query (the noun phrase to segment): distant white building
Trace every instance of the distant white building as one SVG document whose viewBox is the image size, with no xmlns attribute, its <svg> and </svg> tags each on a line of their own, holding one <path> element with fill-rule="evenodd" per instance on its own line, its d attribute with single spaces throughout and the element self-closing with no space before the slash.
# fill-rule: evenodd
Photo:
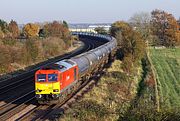
<svg viewBox="0 0 180 121">
<path fill-rule="evenodd" d="M 72 28 L 68 29 L 72 32 L 85 32 L 98 33 L 93 29 L 88 28 L 86 29 L 81 29 L 83 28 L 77 29 L 72 29 L 74 28 L 70 29 Z"/>
<path fill-rule="evenodd" d="M 102 27 L 103 28 L 107 31 L 109 31 L 109 30 L 111 26 L 109 25 L 90 25 L 89 27 L 90 29 L 94 29 L 98 27 Z"/>
<path fill-rule="evenodd" d="M 110 31 L 109 30 L 111 26 L 107 24 L 102 25 L 104 24 L 93 24 L 95 25 L 91 24 L 91 25 L 81 26 L 83 25 L 79 26 L 78 25 L 75 27 L 70 27 L 70 29 L 69 30 L 73 32 L 88 32 L 97 33 L 95 30 L 95 28 L 100 27 L 104 28 L 106 31 Z"/>
</svg>

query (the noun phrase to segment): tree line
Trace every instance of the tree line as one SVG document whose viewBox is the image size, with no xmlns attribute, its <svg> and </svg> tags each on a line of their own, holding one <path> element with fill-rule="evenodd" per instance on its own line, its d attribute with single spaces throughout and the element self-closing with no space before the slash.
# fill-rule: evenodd
<svg viewBox="0 0 180 121">
<path fill-rule="evenodd" d="M 18 69 L 21 69 L 28 66 L 58 55 L 65 53 L 65 52 L 68 48 L 72 46 L 73 40 L 73 38 L 70 33 L 67 22 L 64 21 L 62 22 L 55 21 L 43 24 L 29 23 L 25 24 L 22 29 L 20 29 L 16 21 L 12 20 L 8 23 L 3 20 L 0 20 L 0 70 L 0 74 L 9 72 L 14 71 Z"/>
<path fill-rule="evenodd" d="M 150 15 L 149 13 L 145 13 L 145 12 L 134 14 L 134 16 L 132 16 L 128 22 L 122 21 L 117 21 L 112 24 L 110 29 L 109 34 L 117 39 L 118 44 L 119 48 L 118 55 L 122 60 L 122 67 L 125 72 L 132 77 L 136 75 L 138 66 L 140 66 L 141 62 L 141 60 L 145 57 L 146 51 L 146 47 L 149 46 L 160 46 L 171 47 L 175 47 L 180 45 L 180 20 L 178 24 L 178 22 L 173 15 L 162 10 L 153 10 Z"/>
<path fill-rule="evenodd" d="M 140 34 L 145 41 L 145 42 L 150 44 L 152 46 L 159 46 L 172 47 L 179 46 L 180 44 L 180 17 L 178 21 L 171 13 L 165 12 L 166 11 L 155 9 L 157 10 L 154 10 L 150 13 L 143 12 L 134 14 L 128 21 L 124 23 L 130 24 L 128 25 L 132 27 L 133 31 L 134 30 Z M 113 22 L 112 27 L 111 27 L 109 32 L 105 31 L 105 29 L 101 27 L 96 28 L 95 30 L 97 33 L 106 34 L 110 34 L 115 37 L 118 36 L 118 31 L 119 31 L 121 27 L 119 29 L 119 22 L 123 22 L 125 21 L 118 21 L 114 23 Z"/>
<path fill-rule="evenodd" d="M 57 36 L 63 39 L 68 39 L 69 35 L 68 25 L 66 21 L 60 22 L 56 21 L 50 22 L 44 24 L 28 23 L 20 30 L 16 21 L 12 20 L 8 23 L 5 21 L 0 19 L 0 38 L 3 39 L 10 38 L 15 39 L 23 37 L 25 38 L 42 37 L 48 37 L 50 36 L 57 37 Z"/>
<path fill-rule="evenodd" d="M 177 19 L 170 13 L 166 12 L 165 11 L 156 9 L 151 12 L 151 14 L 142 12 L 142 13 L 135 14 L 130 20 L 131 25 L 139 32 L 141 33 L 143 37 L 150 45 L 155 46 L 176 47 L 175 46 L 180 46 L 180 24 L 179 20 L 175 20 Z"/>
</svg>

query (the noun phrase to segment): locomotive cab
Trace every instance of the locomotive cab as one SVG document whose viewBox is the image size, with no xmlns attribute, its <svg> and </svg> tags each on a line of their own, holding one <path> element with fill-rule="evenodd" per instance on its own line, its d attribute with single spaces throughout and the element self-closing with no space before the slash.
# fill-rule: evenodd
<svg viewBox="0 0 180 121">
<path fill-rule="evenodd" d="M 77 81 L 77 64 L 71 61 L 67 60 L 63 60 L 63 61 L 58 62 L 49 67 L 46 67 L 41 69 L 36 72 L 35 77 L 35 96 L 38 101 L 43 101 L 43 100 L 47 101 L 48 100 L 52 100 L 61 98 L 61 94 L 67 89 L 70 84 L 76 81 Z"/>
<path fill-rule="evenodd" d="M 42 99 L 46 98 L 50 99 L 53 98 L 57 98 L 59 96 L 60 90 L 61 73 L 60 71 L 56 70 L 40 70 L 36 72 L 35 81 L 36 81 L 35 84 L 36 98 L 38 99 Z"/>
</svg>

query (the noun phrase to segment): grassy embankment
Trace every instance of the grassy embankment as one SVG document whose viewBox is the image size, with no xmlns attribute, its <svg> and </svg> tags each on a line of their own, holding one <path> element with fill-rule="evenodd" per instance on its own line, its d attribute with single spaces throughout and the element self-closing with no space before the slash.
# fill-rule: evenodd
<svg viewBox="0 0 180 121">
<path fill-rule="evenodd" d="M 122 71 L 121 62 L 122 61 L 116 60 L 108 70 L 106 74 L 100 79 L 97 85 L 93 89 L 93 90 L 85 94 L 84 98 L 80 100 L 72 106 L 72 108 L 67 110 L 64 116 L 59 120 L 90 120 L 88 121 L 95 120 L 129 120 L 153 120 L 157 121 L 164 120 L 176 120 L 180 118 L 178 109 L 180 102 L 180 90 L 179 86 L 180 82 L 180 48 L 175 49 L 150 49 L 152 63 L 155 68 L 157 77 L 155 78 L 153 73 L 153 69 L 147 57 L 142 60 L 142 70 L 139 71 L 138 77 L 130 79 L 126 77 L 130 77 Z M 157 111 L 157 99 L 160 99 L 160 112 Z M 157 90 L 156 90 L 156 80 L 157 82 Z"/>
<path fill-rule="evenodd" d="M 152 62 L 155 68 L 155 72 L 156 72 L 159 95 L 160 99 L 160 107 L 163 108 L 170 108 L 168 109 L 176 108 L 180 107 L 180 48 L 171 49 L 167 49 L 167 48 L 165 49 L 150 49 Z"/>
<path fill-rule="evenodd" d="M 65 113 L 60 119 L 61 120 L 69 121 L 73 120 L 82 121 L 90 121 L 109 120 L 118 120 L 119 116 L 122 116 L 128 109 L 131 105 L 131 101 L 135 98 L 137 92 L 138 82 L 138 78 L 140 78 L 140 74 L 139 77 L 129 79 L 127 74 L 124 73 L 121 68 L 121 61 L 117 60 L 116 60 L 107 71 L 105 75 L 101 77 L 101 78 L 95 87 L 91 91 L 84 95 L 84 97 L 76 103 L 72 105 L 72 108 L 68 109 Z M 141 72 L 140 70 L 139 73 Z"/>
</svg>

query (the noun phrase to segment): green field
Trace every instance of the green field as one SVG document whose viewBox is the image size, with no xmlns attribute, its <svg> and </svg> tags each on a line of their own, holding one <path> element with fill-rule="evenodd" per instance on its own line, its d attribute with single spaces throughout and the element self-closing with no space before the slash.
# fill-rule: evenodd
<svg viewBox="0 0 180 121">
<path fill-rule="evenodd" d="M 171 108 L 180 107 L 180 48 L 175 48 L 177 49 L 150 49 L 151 54 L 152 62 L 155 68 L 157 76 L 158 89 L 160 98 L 160 106 L 162 107 L 166 107 Z"/>
</svg>

